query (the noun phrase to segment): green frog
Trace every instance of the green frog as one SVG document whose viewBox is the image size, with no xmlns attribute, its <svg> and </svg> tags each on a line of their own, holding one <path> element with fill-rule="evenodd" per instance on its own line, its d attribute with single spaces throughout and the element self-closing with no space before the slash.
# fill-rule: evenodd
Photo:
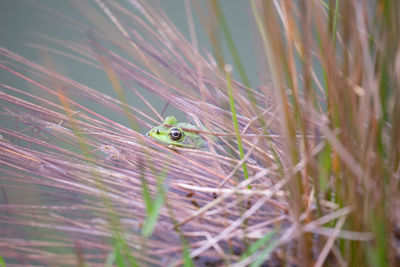
<svg viewBox="0 0 400 267">
<path fill-rule="evenodd" d="M 195 126 L 188 123 L 178 122 L 175 116 L 166 117 L 162 125 L 153 127 L 146 135 L 152 139 L 156 141 L 169 147 L 176 147 L 195 148 L 197 149 L 206 147 L 207 143 L 205 139 L 199 134 L 199 129 Z"/>
</svg>

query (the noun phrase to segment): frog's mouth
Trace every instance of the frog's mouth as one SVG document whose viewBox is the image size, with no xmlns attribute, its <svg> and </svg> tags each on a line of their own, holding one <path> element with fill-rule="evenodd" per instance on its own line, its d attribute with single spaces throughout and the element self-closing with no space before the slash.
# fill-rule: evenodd
<svg viewBox="0 0 400 267">
<path fill-rule="evenodd" d="M 148 137 L 156 139 L 155 136 L 156 135 L 160 134 L 159 133 L 157 130 L 157 132 L 153 130 L 149 130 L 151 131 L 148 131 L 145 135 Z"/>
<path fill-rule="evenodd" d="M 148 131 L 145 135 L 151 139 L 158 139 L 154 137 L 154 132 L 152 131 Z"/>
</svg>

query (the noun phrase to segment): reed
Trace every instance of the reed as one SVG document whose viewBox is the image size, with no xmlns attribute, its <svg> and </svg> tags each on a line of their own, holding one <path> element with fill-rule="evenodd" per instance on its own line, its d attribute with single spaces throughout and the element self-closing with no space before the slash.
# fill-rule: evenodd
<svg viewBox="0 0 400 267">
<path fill-rule="evenodd" d="M 218 1 L 184 1 L 190 33 L 190 40 L 185 38 L 162 11 L 146 1 L 95 0 L 71 2 L 84 16 L 89 24 L 73 20 L 56 9 L 40 7 L 48 12 L 48 18 L 81 36 L 79 42 L 38 34 L 45 44 L 28 44 L 43 55 L 43 63 L 34 62 L 0 46 L 0 69 L 12 78 L 27 83 L 27 88 L 17 88 L 8 81 L 0 81 L 0 111 L 2 123 L 0 130 L 0 266 L 53 265 L 78 266 L 249 266 L 396 266 L 400 264 L 399 242 L 400 92 L 399 4 L 395 1 L 266 1 L 250 0 L 246 6 L 253 28 L 260 67 L 260 84 L 251 83 L 232 34 L 236 29 L 231 28 Z M 176 112 L 206 130 L 200 132 L 208 142 L 208 149 L 167 148 L 147 138 L 143 133 L 152 126 L 161 124 L 167 112 Z M 53 56 L 61 56 L 104 73 L 109 82 L 110 92 L 103 93 L 56 70 Z M 197 41 L 193 11 L 199 18 L 212 44 L 213 57 L 205 58 L 201 44 Z M 132 105 L 131 99 L 142 102 L 142 107 Z M 153 104 L 155 98 L 162 100 L 162 104 Z M 238 70 L 238 78 L 230 70 Z"/>
</svg>

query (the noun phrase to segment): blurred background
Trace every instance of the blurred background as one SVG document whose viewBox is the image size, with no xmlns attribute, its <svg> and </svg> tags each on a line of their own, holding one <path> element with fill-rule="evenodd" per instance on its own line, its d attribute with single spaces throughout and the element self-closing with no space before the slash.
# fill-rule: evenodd
<svg viewBox="0 0 400 267">
<path fill-rule="evenodd" d="M 92 67 L 73 60 L 42 49 L 38 49 L 38 45 L 49 46 L 49 42 L 43 40 L 42 35 L 78 43 L 88 42 L 86 36 L 77 35 L 75 31 L 70 30 L 63 22 L 54 20 L 54 16 L 50 16 L 49 12 L 56 11 L 74 20 L 82 22 L 88 30 L 94 26 L 69 1 L 35 0 L 1 0 L 0 5 L 0 45 L 39 64 L 43 64 L 44 57 L 51 56 L 52 65 L 61 73 L 70 78 L 111 96 L 116 97 L 106 76 L 102 70 L 97 70 Z M 255 29 L 251 17 L 250 7 L 246 1 L 234 0 L 232 1 L 221 1 L 220 5 L 230 26 L 234 40 L 250 79 L 253 85 L 258 84 L 257 63 L 255 55 L 256 45 L 254 33 L 251 29 Z M 166 15 L 190 43 L 189 28 L 183 0 L 172 0 L 170 1 L 153 1 L 155 6 L 160 6 Z M 201 53 L 208 58 L 212 49 L 204 28 L 199 21 L 196 12 L 192 11 L 200 54 Z M 4 71 L 0 69 L 0 80 L 23 90 L 28 90 L 31 85 L 18 79 L 10 81 L 13 77 Z M 232 63 L 232 59 L 226 48 L 226 44 L 222 42 L 224 56 L 227 63 Z M 135 11 L 129 0 L 119 0 L 118 2 L 131 10 Z M 154 97 L 149 100 L 161 106 L 165 103 Z M 135 97 L 128 98 L 131 104 L 135 104 Z M 63 49 L 54 45 L 53 49 Z M 142 101 L 138 101 L 137 105 L 143 105 Z M 170 113 L 177 112 L 173 109 L 168 111 Z M 198 1 L 203 5 L 207 1 Z"/>
</svg>

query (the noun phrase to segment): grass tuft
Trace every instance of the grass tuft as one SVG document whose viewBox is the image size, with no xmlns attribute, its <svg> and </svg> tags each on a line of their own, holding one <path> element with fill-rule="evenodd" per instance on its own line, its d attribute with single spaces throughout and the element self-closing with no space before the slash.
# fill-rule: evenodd
<svg viewBox="0 0 400 267">
<path fill-rule="evenodd" d="M 240 3 L 243 16 L 248 16 L 253 40 L 245 40 L 258 62 L 248 62 L 236 39 L 238 28 L 228 23 L 235 5 L 212 0 L 208 4 L 186 1 L 185 7 L 190 33 L 190 41 L 180 32 L 161 8 L 146 1 L 94 0 L 71 4 L 73 14 L 65 14 L 56 3 L 46 6 L 36 2 L 32 8 L 46 24 L 54 26 L 60 33 L 72 32 L 74 37 L 47 33 L 33 33 L 27 46 L 41 56 L 39 60 L 31 60 L 7 47 L 0 47 L 0 206 L 0 265 L 71 266 L 376 266 L 399 266 L 400 137 L 400 32 L 399 3 L 395 1 L 253 1 Z M 145 136 L 146 132 L 172 115 L 199 128 L 191 133 L 203 136 L 208 145 L 204 148 L 166 147 Z M 206 52 L 199 28 L 205 29 L 212 51 Z M 245 68 L 247 64 L 258 65 L 257 76 Z M 80 68 L 91 71 L 83 77 L 75 73 Z M 239 76 L 224 66 L 230 66 L 230 57 Z M 74 64 L 74 71 L 60 67 Z"/>
</svg>

